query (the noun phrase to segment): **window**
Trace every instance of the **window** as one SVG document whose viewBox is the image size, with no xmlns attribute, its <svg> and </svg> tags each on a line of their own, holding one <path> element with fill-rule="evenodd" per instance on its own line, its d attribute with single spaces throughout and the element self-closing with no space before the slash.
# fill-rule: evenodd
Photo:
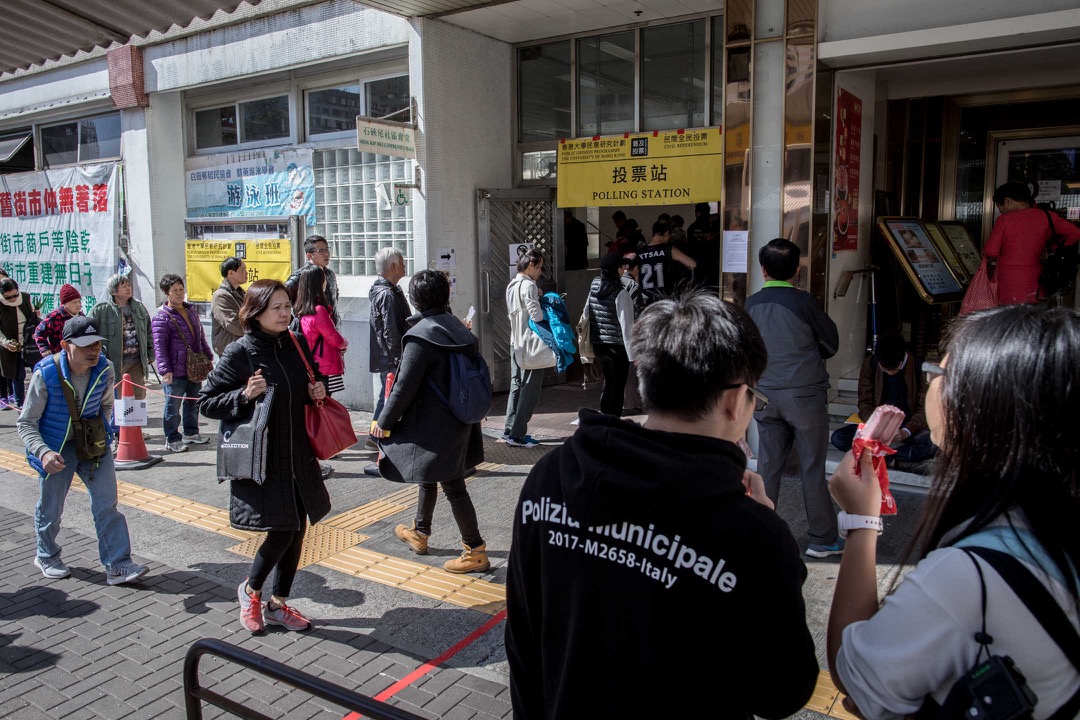
<svg viewBox="0 0 1080 720">
<path fill-rule="evenodd" d="M 392 245 L 405 257 L 407 274 L 412 274 L 414 253 L 412 204 L 400 204 L 390 196 L 393 181 L 410 182 L 412 161 L 360 152 L 354 148 L 332 150 L 316 150 L 313 158 L 316 192 L 316 232 L 326 238 L 331 252 L 331 268 L 340 275 L 376 275 L 374 257 L 379 248 Z"/>
<path fill-rule="evenodd" d="M 411 103 L 410 99 L 408 75 L 373 81 L 365 83 L 366 95 L 366 114 L 370 117 L 381 118 L 409 108 Z M 402 121 L 407 121 L 408 117 L 396 117 L 395 120 Z"/>
<path fill-rule="evenodd" d="M 643 104 L 643 131 L 698 127 L 705 126 L 705 21 L 647 28 L 642 31 Z"/>
<path fill-rule="evenodd" d="M 618 33 L 578 40 L 579 136 L 620 133 L 635 131 L 635 31 Z"/>
<path fill-rule="evenodd" d="M 120 114 L 114 113 L 40 128 L 40 134 L 45 166 L 50 167 L 109 158 L 118 158 L 121 152 L 121 129 Z"/>
<path fill-rule="evenodd" d="M 519 137 L 522 142 L 553 140 L 571 137 L 571 84 L 570 41 L 523 48 L 518 51 L 519 87 Z"/>
<path fill-rule="evenodd" d="M 350 84 L 327 89 L 310 91 L 307 94 L 307 115 L 308 119 L 307 130 L 309 136 L 356 131 L 356 116 L 361 114 L 361 88 L 359 84 Z"/>
<path fill-rule="evenodd" d="M 203 150 L 220 148 L 224 149 L 247 145 L 262 145 L 275 140 L 291 140 L 290 106 L 288 94 L 273 97 L 236 103 L 195 111 L 195 145 L 197 150 Z"/>
</svg>

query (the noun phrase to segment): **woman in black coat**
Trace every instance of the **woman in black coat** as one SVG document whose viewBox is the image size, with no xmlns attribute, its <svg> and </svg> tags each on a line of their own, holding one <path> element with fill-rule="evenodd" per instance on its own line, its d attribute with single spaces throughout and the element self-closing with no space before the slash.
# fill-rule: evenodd
<svg viewBox="0 0 1080 720">
<path fill-rule="evenodd" d="M 205 417 L 223 420 L 245 420 L 251 416 L 257 399 L 272 385 L 274 392 L 267 427 L 266 478 L 261 485 L 250 479 L 231 479 L 230 518 L 233 528 L 268 533 L 258 550 L 249 577 L 238 586 L 242 625 L 253 633 L 262 632 L 265 623 L 284 626 L 287 630 L 305 630 L 312 624 L 298 612 L 286 604 L 299 563 L 307 521 L 314 525 L 330 512 L 330 501 L 305 430 L 305 405 L 326 398 L 325 377 L 320 374 L 310 385 L 304 361 L 290 336 L 291 305 L 287 291 L 281 281 L 265 279 L 251 284 L 238 315 L 246 335 L 228 346 L 201 391 L 200 408 Z M 271 599 L 262 605 L 262 587 L 275 567 L 277 571 Z M 294 335 L 312 367 L 317 367 L 302 335 Z"/>
<path fill-rule="evenodd" d="M 39 321 L 28 294 L 20 291 L 17 282 L 9 277 L 5 277 L 0 282 L 0 377 L 3 381 L 0 385 L 0 409 L 20 409 L 25 399 L 25 383 L 26 367 L 23 350 L 27 336 L 27 327 L 32 333 Z"/>
<path fill-rule="evenodd" d="M 431 270 L 424 270 L 414 274 L 409 287 L 409 298 L 420 314 L 409 319 L 414 326 L 404 334 L 402 356 L 394 386 L 371 434 L 380 440 L 383 455 L 378 466 L 383 477 L 400 482 L 414 482 L 420 485 L 416 518 L 412 527 L 397 525 L 395 535 L 419 554 L 426 554 L 439 484 L 448 500 L 464 546 L 462 555 L 445 563 L 443 568 L 453 573 L 482 572 L 490 568 L 485 543 L 479 532 L 476 512 L 465 484 L 465 471 L 483 461 L 483 440 L 479 423 L 466 424 L 457 419 L 432 387 L 433 382 L 445 398 L 450 396 L 451 353 L 458 352 L 474 357 L 478 352 L 477 341 L 461 321 L 448 312 L 449 282 L 444 274 Z"/>
</svg>

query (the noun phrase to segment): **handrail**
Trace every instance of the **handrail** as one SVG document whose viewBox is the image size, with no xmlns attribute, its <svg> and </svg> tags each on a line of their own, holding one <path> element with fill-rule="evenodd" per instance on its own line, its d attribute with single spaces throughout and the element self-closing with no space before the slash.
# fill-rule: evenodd
<svg viewBox="0 0 1080 720">
<path fill-rule="evenodd" d="M 190 645 L 185 657 L 183 676 L 187 720 L 202 720 L 202 700 L 246 720 L 274 720 L 270 717 L 240 703 L 200 686 L 198 674 L 200 657 L 209 654 L 242 666 L 272 679 L 286 684 L 375 720 L 422 720 L 419 716 L 373 699 L 256 653 L 217 639 L 203 638 Z"/>
</svg>

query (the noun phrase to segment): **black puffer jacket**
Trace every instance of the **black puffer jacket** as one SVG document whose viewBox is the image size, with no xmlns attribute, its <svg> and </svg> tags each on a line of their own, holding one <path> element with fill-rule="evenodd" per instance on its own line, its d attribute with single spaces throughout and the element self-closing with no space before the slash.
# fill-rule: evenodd
<svg viewBox="0 0 1080 720">
<path fill-rule="evenodd" d="M 460 320 L 443 310 L 432 310 L 410 318 L 416 324 L 404 335 L 401 365 L 391 393 L 379 418 L 379 425 L 386 430 L 392 430 L 390 437 L 380 441 L 383 456 L 379 464 L 382 477 L 399 482 L 445 482 L 463 477 L 465 470 L 483 462 L 483 441 L 480 424 L 467 425 L 458 420 L 430 386 L 429 378 L 445 396 L 450 394 L 450 352 L 462 352 L 471 356 L 477 353 L 477 340 Z"/>
<path fill-rule="evenodd" d="M 313 525 L 330 513 L 330 500 L 305 431 L 305 406 L 310 402 L 307 373 L 303 360 L 286 333 L 276 336 L 261 332 L 248 333 L 227 347 L 202 388 L 199 406 L 204 417 L 221 420 L 240 420 L 250 417 L 254 404 L 244 400 L 243 391 L 253 370 L 261 369 L 268 385 L 276 388 L 268 424 L 267 477 L 262 486 L 250 480 L 231 481 L 230 522 L 237 529 L 257 531 L 279 530 L 294 531 L 301 529 L 303 520 L 296 506 L 295 495 L 298 487 L 309 522 Z M 298 339 L 313 369 L 317 368 L 302 334 Z M 325 383 L 325 377 L 317 373 L 317 380 Z"/>
<path fill-rule="evenodd" d="M 591 328 L 591 342 L 605 345 L 624 346 L 624 341 L 616 307 L 616 300 L 618 293 L 624 289 L 621 282 L 616 282 L 605 276 L 601 275 L 593 280 L 588 298 Z"/>
</svg>

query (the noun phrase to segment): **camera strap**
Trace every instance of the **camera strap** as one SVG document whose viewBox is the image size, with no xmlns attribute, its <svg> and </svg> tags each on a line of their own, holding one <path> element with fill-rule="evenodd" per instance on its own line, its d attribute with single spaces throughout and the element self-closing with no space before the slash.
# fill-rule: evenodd
<svg viewBox="0 0 1080 720">
<path fill-rule="evenodd" d="M 975 562 L 972 555 L 976 555 L 990 565 L 1024 604 L 1076 669 L 1080 673 L 1080 636 L 1064 611 L 1044 585 L 1036 579 L 1020 560 L 1009 554 L 993 549 L 977 546 L 960 548 Z M 1064 720 L 1075 718 L 1080 710 L 1080 688 L 1055 712 L 1046 720 Z M 981 634 L 976 634 L 976 641 L 985 647 L 993 640 L 986 633 L 985 623 L 986 605 L 986 590 L 981 569 L 976 561 L 982 587 L 982 599 L 983 625 Z"/>
</svg>

